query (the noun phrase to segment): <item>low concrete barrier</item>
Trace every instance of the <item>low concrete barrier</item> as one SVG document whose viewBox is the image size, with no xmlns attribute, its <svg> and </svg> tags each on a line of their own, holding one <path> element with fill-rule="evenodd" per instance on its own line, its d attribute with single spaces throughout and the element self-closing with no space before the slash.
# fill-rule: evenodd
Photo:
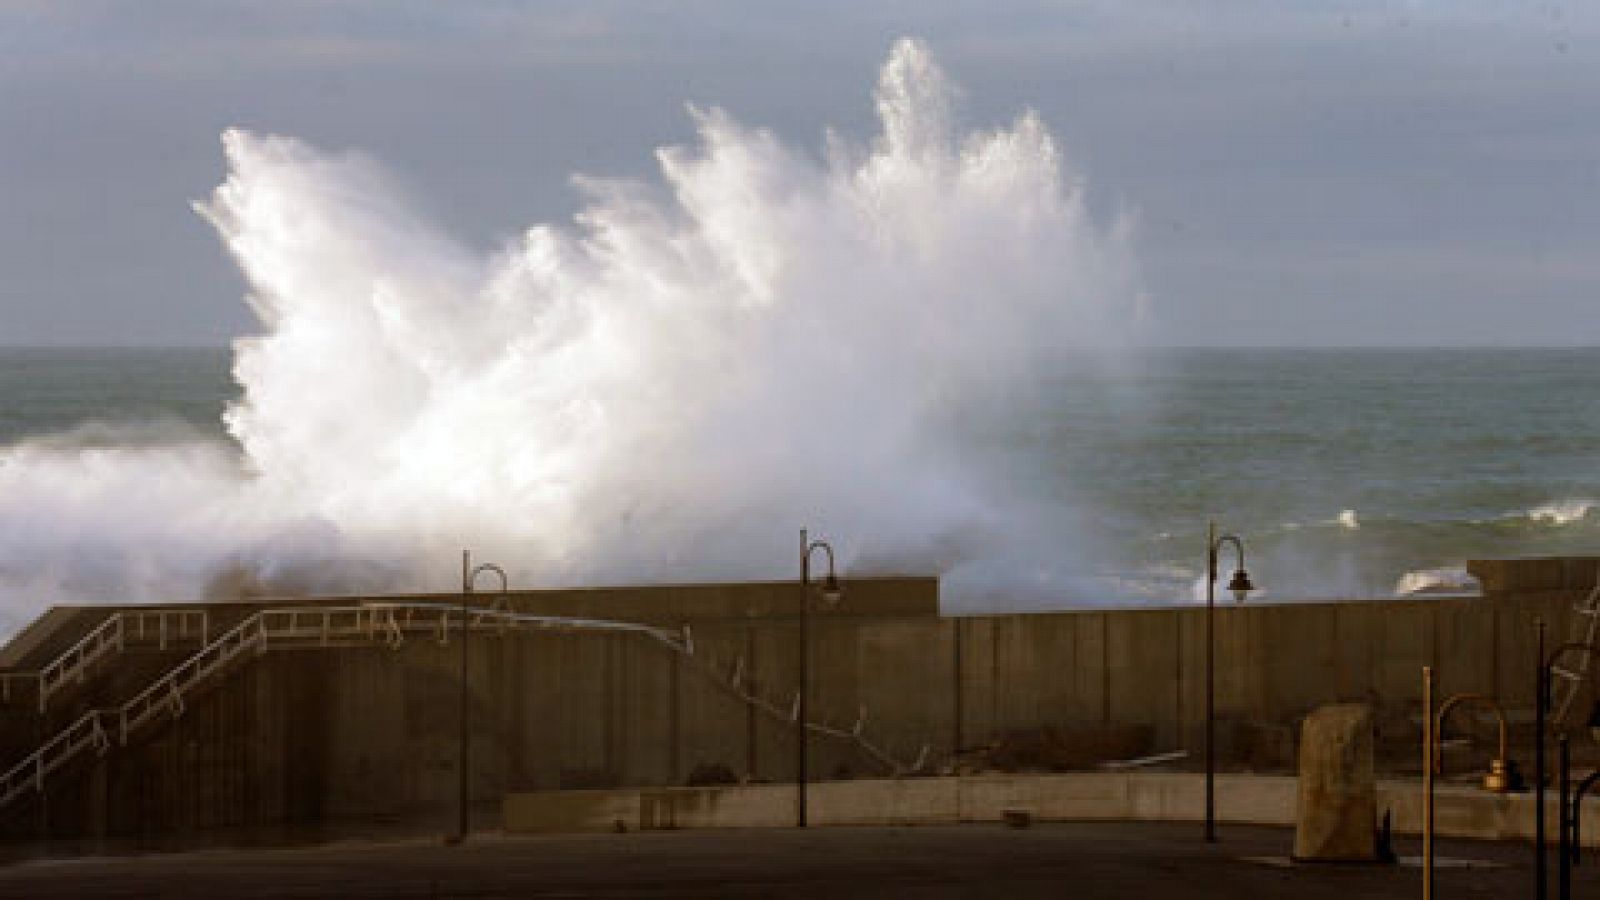
<svg viewBox="0 0 1600 900">
<path fill-rule="evenodd" d="M 1063 773 L 840 781 L 813 784 L 808 797 L 808 820 L 816 826 L 900 826 L 1003 821 L 1005 810 L 1026 810 L 1033 820 L 1119 821 L 1200 821 L 1203 811 L 1204 776 L 1190 773 Z M 796 820 L 796 792 L 791 784 L 509 793 L 504 799 L 503 824 L 508 832 L 570 832 L 691 828 L 788 827 Z M 1531 840 L 1534 832 L 1532 794 L 1490 794 L 1471 787 L 1441 786 L 1436 790 L 1436 822 L 1440 836 L 1496 840 Z M 1217 776 L 1217 811 L 1220 822 L 1292 827 L 1296 820 L 1297 786 L 1295 777 L 1227 774 Z M 1395 832 L 1415 835 L 1421 831 L 1422 802 L 1420 782 L 1385 781 L 1378 784 L 1378 809 L 1390 811 Z M 1585 846 L 1600 846 L 1600 811 L 1590 808 L 1583 812 L 1582 836 Z M 1555 834 L 1555 797 L 1546 797 L 1550 834 Z"/>
</svg>

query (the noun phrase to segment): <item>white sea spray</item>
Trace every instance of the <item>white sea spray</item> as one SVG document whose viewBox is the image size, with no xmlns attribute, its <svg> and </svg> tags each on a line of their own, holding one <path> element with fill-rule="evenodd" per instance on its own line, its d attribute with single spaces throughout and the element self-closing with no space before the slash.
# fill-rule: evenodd
<svg viewBox="0 0 1600 900">
<path fill-rule="evenodd" d="M 661 150 L 659 183 L 578 178 L 586 204 L 572 226 L 537 225 L 493 254 L 466 248 L 418 217 L 379 166 L 358 154 L 324 154 L 294 139 L 230 129 L 222 138 L 231 174 L 200 209 L 246 276 L 262 332 L 236 342 L 234 372 L 243 396 L 225 415 L 237 448 L 186 434 L 136 442 L 32 439 L 0 449 L 0 604 L 14 625 L 51 600 L 157 601 L 258 590 L 448 586 L 461 547 L 507 566 L 518 585 L 788 576 L 796 528 L 808 523 L 833 540 L 854 571 L 980 572 L 987 581 L 1073 568 L 1072 545 L 1036 526 L 1053 515 L 1018 490 L 996 489 L 996 469 L 948 432 L 949 409 L 1005 393 L 1066 357 L 1114 351 L 1137 324 L 1140 291 L 1125 219 L 1101 223 L 1087 210 L 1082 183 L 1034 113 L 993 131 L 958 132 L 945 79 L 921 43 L 901 41 L 885 64 L 875 97 L 883 132 L 865 146 L 832 134 L 819 161 L 716 109 L 693 110 L 700 143 Z M 1021 554 L 1031 565 L 992 564 Z"/>
</svg>

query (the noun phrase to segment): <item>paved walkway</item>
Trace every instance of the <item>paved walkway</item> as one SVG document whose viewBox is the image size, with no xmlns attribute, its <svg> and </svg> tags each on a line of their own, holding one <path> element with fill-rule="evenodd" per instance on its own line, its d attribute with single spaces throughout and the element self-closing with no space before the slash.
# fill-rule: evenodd
<svg viewBox="0 0 1600 900">
<path fill-rule="evenodd" d="M 1013 897 L 1130 898 L 1339 898 L 1415 898 L 1421 895 L 1420 870 L 1406 866 L 1272 865 L 1251 857 L 1285 857 L 1293 836 L 1287 829 L 1224 827 L 1220 844 L 1203 843 L 1198 824 L 1048 823 L 1021 830 L 994 825 L 793 830 L 683 831 L 605 835 L 481 836 L 458 848 L 420 841 L 347 843 L 303 848 L 228 850 L 122 858 L 30 861 L 0 868 L 0 898 L 269 898 L 814 897 L 1009 898 Z M 1438 895 L 1453 898 L 1524 897 L 1532 893 L 1531 853 L 1524 845 L 1446 841 L 1438 849 L 1446 861 L 1473 860 L 1484 866 L 1439 868 Z M 1599 861 L 1578 870 L 1577 896 L 1600 894 Z M 1415 842 L 1401 842 L 1401 853 L 1416 853 Z"/>
</svg>

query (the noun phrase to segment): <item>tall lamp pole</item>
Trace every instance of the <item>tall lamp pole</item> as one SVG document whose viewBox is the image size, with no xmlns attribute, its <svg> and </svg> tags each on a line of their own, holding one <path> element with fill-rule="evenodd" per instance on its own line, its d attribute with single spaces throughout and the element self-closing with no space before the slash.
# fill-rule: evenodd
<svg viewBox="0 0 1600 900">
<path fill-rule="evenodd" d="M 1548 674 L 1545 656 L 1545 643 L 1546 627 L 1542 617 L 1535 620 L 1537 661 L 1535 695 L 1535 747 L 1534 751 L 1535 817 L 1535 895 L 1538 900 L 1546 900 L 1548 894 L 1547 877 L 1547 858 L 1545 812 L 1545 773 L 1546 762 L 1544 736 L 1546 710 L 1549 700 Z"/>
<path fill-rule="evenodd" d="M 808 754 L 809 628 L 811 597 L 810 564 L 813 553 L 819 549 L 825 552 L 827 563 L 827 573 L 822 589 L 824 597 L 830 604 L 837 603 L 842 591 L 836 576 L 833 547 L 824 540 L 810 541 L 807 529 L 801 528 L 800 533 L 800 576 L 799 659 L 798 666 L 799 686 L 796 703 L 794 727 L 796 746 L 797 827 L 807 828 Z"/>
<path fill-rule="evenodd" d="M 470 798 L 470 738 L 469 717 L 470 695 L 468 680 L 468 656 L 469 602 L 477 577 L 484 572 L 491 572 L 499 577 L 501 594 L 508 593 L 508 580 L 505 572 L 497 564 L 485 563 L 472 567 L 470 551 L 462 550 L 462 586 L 459 633 L 461 646 L 460 665 L 459 735 L 458 764 L 459 774 L 458 827 L 451 843 L 463 843 L 469 832 Z"/>
<path fill-rule="evenodd" d="M 1217 841 L 1215 821 L 1215 716 L 1214 628 L 1215 586 L 1218 577 L 1219 552 L 1224 544 L 1231 544 L 1237 553 L 1237 564 L 1228 587 L 1240 604 L 1254 588 L 1244 568 L 1244 550 L 1242 542 L 1237 536 L 1230 534 L 1218 536 L 1215 521 L 1208 521 L 1205 638 L 1206 693 L 1205 705 L 1205 841 L 1213 842 Z"/>
<path fill-rule="evenodd" d="M 1586 654 L 1592 659 L 1600 659 L 1600 649 L 1583 642 L 1570 641 L 1559 645 L 1545 655 L 1545 623 L 1540 619 L 1536 621 L 1538 665 L 1535 698 L 1535 770 L 1534 779 L 1535 801 L 1535 894 L 1541 900 L 1548 895 L 1548 855 L 1544 813 L 1545 807 L 1546 751 L 1545 740 L 1553 677 L 1559 673 L 1564 679 L 1575 680 L 1583 678 L 1583 674 L 1556 666 L 1564 655 L 1576 651 Z M 1559 896 L 1564 899 L 1570 896 L 1569 821 L 1567 802 L 1567 786 L 1563 782 L 1558 807 L 1558 828 Z M 1565 783 L 1570 765 L 1567 755 L 1563 751 L 1559 775 Z M 1564 751 L 1566 738 L 1564 734 L 1560 738 Z"/>
</svg>

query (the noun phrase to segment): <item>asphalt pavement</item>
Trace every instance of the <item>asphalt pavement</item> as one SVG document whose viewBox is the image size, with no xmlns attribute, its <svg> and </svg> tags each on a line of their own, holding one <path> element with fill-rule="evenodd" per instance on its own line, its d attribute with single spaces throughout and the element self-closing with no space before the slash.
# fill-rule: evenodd
<svg viewBox="0 0 1600 900">
<path fill-rule="evenodd" d="M 1292 831 L 1259 827 L 1223 827 L 1219 843 L 1206 844 L 1198 824 L 1106 823 L 1036 823 L 1024 829 L 992 824 L 927 827 L 663 831 L 617 834 L 527 836 L 477 835 L 459 847 L 424 839 L 350 842 L 293 848 L 226 849 L 129 857 L 35 859 L 0 867 L 0 898 L 199 898 L 229 900 L 303 898 L 808 897 L 1007 898 L 1297 898 L 1420 898 L 1421 870 L 1409 865 L 1296 865 L 1287 861 Z M 1531 849 L 1525 844 L 1441 841 L 1436 895 L 1442 898 L 1525 897 L 1532 893 Z M 1600 863 L 1578 869 L 1575 894 L 1600 896 Z M 1401 856 L 1417 853 L 1416 841 L 1401 841 Z"/>
</svg>

